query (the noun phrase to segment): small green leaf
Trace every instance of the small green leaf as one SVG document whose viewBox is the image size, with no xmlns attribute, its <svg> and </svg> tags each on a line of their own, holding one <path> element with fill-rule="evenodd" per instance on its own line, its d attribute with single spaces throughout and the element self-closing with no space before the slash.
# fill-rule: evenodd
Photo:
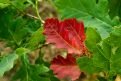
<svg viewBox="0 0 121 81">
<path fill-rule="evenodd" d="M 30 67 L 30 70 L 35 74 L 40 74 L 45 73 L 49 71 L 49 68 L 47 67 L 42 64 L 40 65 L 35 65 Z"/>
<path fill-rule="evenodd" d="M 0 8 L 4 8 L 8 6 L 9 5 L 11 5 L 9 3 L 11 2 L 8 0 L 0 0 Z"/>
<path fill-rule="evenodd" d="M 96 73 L 100 71 L 102 69 L 98 67 L 95 67 L 91 59 L 85 56 L 84 56 L 82 57 L 81 57 L 77 59 L 77 63 L 79 66 L 82 72 L 83 71 L 84 71 L 90 74 Z"/>
<path fill-rule="evenodd" d="M 28 53 L 30 51 L 28 49 L 21 47 L 16 49 L 16 54 L 21 55 Z"/>
<path fill-rule="evenodd" d="M 10 4 L 0 3 L 0 8 L 4 8 L 8 6 Z"/>
<path fill-rule="evenodd" d="M 37 46 L 39 43 L 42 44 L 44 43 L 45 39 L 44 35 L 42 34 L 43 32 L 43 28 L 41 26 L 31 37 L 27 45 L 28 48 L 32 49 L 36 49 L 38 46 Z"/>
<path fill-rule="evenodd" d="M 110 35 L 110 42 L 111 46 L 116 46 L 114 47 L 121 46 L 121 40 L 120 42 L 121 38 L 121 27 L 114 27 L 113 30 Z"/>
<path fill-rule="evenodd" d="M 102 54 L 109 60 L 111 57 L 111 52 L 112 54 L 111 45 L 109 43 L 109 39 L 104 39 L 102 43 L 102 49 L 104 53 Z"/>
<path fill-rule="evenodd" d="M 101 40 L 101 36 L 100 36 L 98 32 L 97 34 L 97 31 L 95 29 L 91 28 L 87 28 L 86 33 L 86 45 L 90 51 L 92 51 L 96 48 L 97 42 L 98 44 Z"/>
<path fill-rule="evenodd" d="M 49 71 L 49 68 L 43 65 L 41 65 L 37 68 L 39 68 L 41 72 L 39 73 L 44 73 Z"/>
<path fill-rule="evenodd" d="M 107 58 L 106 56 L 105 58 L 105 54 L 99 45 L 98 47 L 97 45 L 97 49 L 94 51 L 93 52 L 93 56 L 92 60 L 94 65 L 98 67 L 103 69 L 103 71 L 105 71 L 109 70 L 110 66 L 110 63 L 108 59 Z"/>
<path fill-rule="evenodd" d="M 14 64 L 14 62 L 18 57 L 18 55 L 14 54 L 9 54 L 9 55 L 1 59 L 0 64 L 0 77 L 2 77 L 5 72 L 11 70 L 9 69 L 13 68 Z"/>
</svg>

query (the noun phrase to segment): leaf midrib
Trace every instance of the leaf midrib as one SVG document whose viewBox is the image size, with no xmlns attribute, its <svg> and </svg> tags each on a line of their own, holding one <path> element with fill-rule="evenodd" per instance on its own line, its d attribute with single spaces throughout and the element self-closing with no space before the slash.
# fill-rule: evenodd
<svg viewBox="0 0 121 81">
<path fill-rule="evenodd" d="M 51 27 L 51 28 L 56 34 L 57 35 L 66 43 L 69 47 L 73 49 L 78 50 L 78 49 L 75 48 L 64 39 L 56 30 Z M 68 49 L 67 48 L 67 50 L 68 50 Z M 79 50 L 79 51 L 80 51 L 81 50 Z"/>
</svg>

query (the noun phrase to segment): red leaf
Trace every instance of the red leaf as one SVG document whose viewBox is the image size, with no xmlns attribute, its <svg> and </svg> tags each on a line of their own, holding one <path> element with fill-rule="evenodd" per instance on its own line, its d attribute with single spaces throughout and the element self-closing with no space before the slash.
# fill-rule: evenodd
<svg viewBox="0 0 121 81">
<path fill-rule="evenodd" d="M 85 52 L 86 48 L 84 44 L 85 39 L 84 26 L 82 22 L 78 22 L 77 20 L 73 18 L 74 19 L 67 19 L 63 21 L 59 21 L 58 19 L 50 18 L 52 19 L 48 19 L 45 21 L 44 28 L 44 34 L 45 34 L 47 39 L 46 40 L 47 43 L 54 43 L 57 47 L 58 48 L 63 48 L 68 50 L 68 53 L 72 53 L 72 54 L 74 53 L 80 55 L 81 55 Z"/>
<path fill-rule="evenodd" d="M 79 68 L 76 63 L 76 59 L 70 54 L 69 55 L 68 53 L 67 58 L 63 58 L 63 57 L 59 55 L 55 58 L 53 60 L 50 67 L 59 79 L 67 78 L 68 77 L 73 80 L 74 80 L 78 79 L 81 73 Z"/>
</svg>

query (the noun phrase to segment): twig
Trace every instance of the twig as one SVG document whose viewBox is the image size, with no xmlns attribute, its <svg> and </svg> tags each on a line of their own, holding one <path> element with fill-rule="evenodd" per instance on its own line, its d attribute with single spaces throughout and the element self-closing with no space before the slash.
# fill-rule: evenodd
<svg viewBox="0 0 121 81">
<path fill-rule="evenodd" d="M 39 18 L 35 16 L 30 14 L 26 14 L 27 16 L 35 19 L 39 19 Z"/>
<path fill-rule="evenodd" d="M 45 23 L 44 20 L 43 21 L 39 14 L 38 7 L 38 0 L 36 0 L 36 2 L 35 6 L 36 12 L 38 17 L 42 23 Z"/>
</svg>

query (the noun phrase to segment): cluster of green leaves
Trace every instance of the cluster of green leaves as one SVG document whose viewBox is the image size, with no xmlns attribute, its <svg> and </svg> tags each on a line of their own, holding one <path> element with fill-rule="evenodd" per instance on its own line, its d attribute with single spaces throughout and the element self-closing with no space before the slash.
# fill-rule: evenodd
<svg viewBox="0 0 121 81">
<path fill-rule="evenodd" d="M 115 17 L 112 21 L 111 19 L 108 13 L 109 13 L 109 3 L 108 0 L 75 0 L 77 1 L 73 0 L 59 0 L 55 1 L 55 3 L 56 7 L 57 5 L 58 11 L 61 15 L 61 17 L 60 15 L 61 19 L 68 18 L 75 18 L 80 19 L 84 21 L 86 27 L 92 27 L 97 29 L 100 34 L 102 38 L 106 38 L 109 34 L 109 33 L 112 29 L 112 27 L 119 24 L 119 20 L 116 18 Z M 110 13 L 115 12 L 115 10 L 110 9 L 111 12 Z M 113 0 L 114 1 L 118 3 L 119 3 L 118 0 Z M 114 6 L 114 4 L 110 5 L 115 9 Z M 119 9 L 120 9 L 120 7 L 116 8 Z M 112 0 L 110 1 L 113 3 Z"/>
<path fill-rule="evenodd" d="M 49 64 L 43 61 L 42 57 L 44 56 L 41 54 L 40 55 L 38 59 L 36 61 L 34 65 L 29 62 L 29 59 L 26 53 L 28 52 L 27 49 L 23 48 L 19 48 L 16 50 L 16 54 L 20 54 L 18 55 L 22 54 L 20 58 L 22 62 L 22 63 L 19 70 L 18 70 L 14 76 L 13 75 L 12 81 L 20 80 L 21 81 L 41 81 L 39 80 L 44 81 L 60 81 L 58 79 L 54 77 L 53 72 L 49 70 L 51 69 L 47 68 L 49 67 Z"/>
<path fill-rule="evenodd" d="M 20 65 L 19 66 L 18 70 L 15 74 L 11 80 L 14 81 L 18 80 L 23 81 L 58 81 L 58 79 L 54 77 L 53 72 L 50 71 L 48 67 L 50 66 L 46 64 L 45 64 L 42 58 L 41 54 L 40 53 L 41 59 L 40 56 L 37 60 L 37 63 L 36 63 L 32 65 L 29 61 L 29 56 L 28 58 L 30 52 L 39 48 L 39 45 L 41 45 L 45 42 L 44 37 L 42 33 L 43 31 L 43 29 L 41 25 L 41 20 L 40 22 L 39 18 L 32 16 L 33 15 L 37 16 L 34 14 L 30 14 L 26 11 L 29 7 L 33 6 L 32 7 L 31 9 L 35 10 L 34 12 L 36 13 L 35 5 L 36 6 L 39 6 L 35 4 L 35 0 L 4 0 L 0 0 L 0 25 L 1 23 L 0 30 L 0 40 L 1 40 L 7 43 L 7 45 L 13 49 L 13 51 L 11 54 L 0 56 L 0 78 L 3 77 L 4 73 L 8 71 L 13 68 L 16 63 Z M 37 1 L 39 0 L 36 0 Z"/>
<path fill-rule="evenodd" d="M 26 14 L 25 14 L 22 12 L 24 9 L 23 10 L 19 8 L 17 8 L 19 7 L 14 5 L 18 5 L 17 3 L 13 2 L 14 3 L 13 5 L 9 5 L 9 6 L 5 8 L 0 10 L 0 22 L 2 27 L 0 27 L 0 38 L 3 39 L 7 40 L 12 41 L 18 46 L 22 45 L 22 41 L 23 42 L 27 40 L 27 35 L 28 37 L 32 35 L 41 25 L 41 24 L 39 20 L 36 20 L 32 18 L 27 17 Z M 23 4 L 24 6 L 24 3 Z"/>
<path fill-rule="evenodd" d="M 118 28 L 113 28 L 115 29 L 111 32 L 109 37 L 103 40 L 102 40 L 100 36 L 94 29 L 90 28 L 87 29 L 87 36 L 86 45 L 91 53 L 92 53 L 92 57 L 90 57 L 90 58 L 86 56 L 82 57 L 80 57 L 77 61 L 81 69 L 82 70 L 92 74 L 93 73 L 104 72 L 108 74 L 107 78 L 110 79 L 112 77 L 118 75 L 116 74 L 121 74 L 121 63 L 120 65 L 121 59 L 120 60 L 121 52 L 121 41 L 120 43 L 121 37 L 121 32 L 120 34 L 121 29 L 120 27 Z M 118 40 L 115 40 L 116 39 Z"/>
<path fill-rule="evenodd" d="M 75 17 L 75 18 L 83 20 L 86 28 L 86 37 L 87 35 L 86 42 L 85 42 L 87 47 L 91 54 L 91 56 L 90 57 L 86 56 L 83 56 L 77 59 L 77 62 L 80 67 L 81 70 L 90 74 L 102 72 L 107 73 L 105 74 L 109 75 L 104 78 L 108 81 L 114 79 L 111 77 L 118 75 L 116 74 L 121 74 L 121 63 L 120 65 L 121 59 L 120 60 L 121 52 L 121 29 L 120 24 L 121 26 L 120 20 L 121 14 L 120 16 L 121 11 L 120 6 L 121 8 L 121 1 L 119 0 L 75 0 L 56 0 L 55 3 L 55 4 L 57 7 L 58 11 L 60 14 L 60 18 L 62 19 L 67 18 L 71 18 Z"/>
</svg>

